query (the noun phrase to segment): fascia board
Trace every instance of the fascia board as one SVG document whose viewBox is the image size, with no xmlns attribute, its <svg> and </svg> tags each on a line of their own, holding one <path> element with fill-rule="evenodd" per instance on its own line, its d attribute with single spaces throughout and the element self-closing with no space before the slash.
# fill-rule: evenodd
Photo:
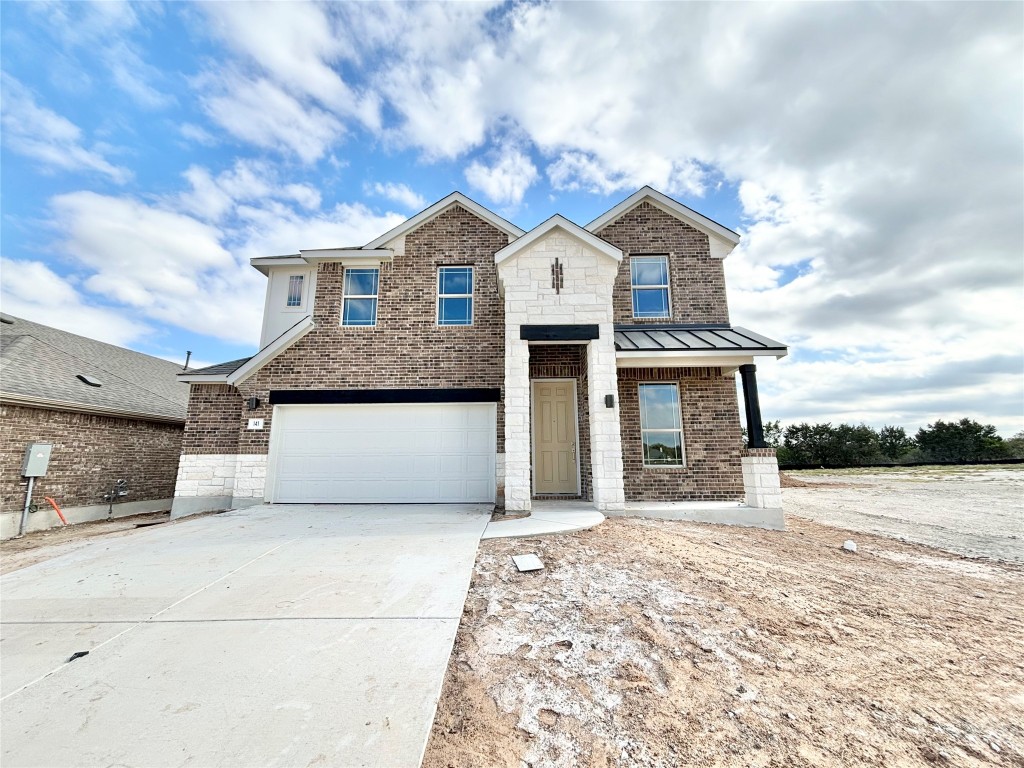
<svg viewBox="0 0 1024 768">
<path fill-rule="evenodd" d="M 0 402 L 6 405 L 17 405 L 88 414 L 103 415 L 119 418 L 177 424 L 185 424 L 185 417 L 178 417 L 127 410 L 121 410 L 72 402 L 36 397 L 14 393 L 0 392 Z"/>
<path fill-rule="evenodd" d="M 562 230 L 568 235 L 578 240 L 586 246 L 595 250 L 618 262 L 622 261 L 622 251 L 606 241 L 589 232 L 558 214 L 556 214 L 512 243 L 496 252 L 494 258 L 495 264 L 499 264 L 536 243 L 557 227 Z"/>
<path fill-rule="evenodd" d="M 621 217 L 646 200 L 665 212 L 682 220 L 708 235 L 713 236 L 733 247 L 739 243 L 740 239 L 739 235 L 731 230 L 648 186 L 647 185 L 608 211 L 587 224 L 585 229 L 590 232 L 595 232 Z M 719 257 L 723 259 L 727 252 Z"/>
<path fill-rule="evenodd" d="M 243 382 L 264 365 L 304 336 L 315 327 L 311 316 L 307 316 L 288 331 L 281 335 L 261 350 L 245 364 L 227 376 L 226 383 L 235 386 Z"/>
<path fill-rule="evenodd" d="M 460 205 L 504 232 L 512 239 L 520 237 L 524 234 L 523 230 L 472 200 L 459 192 L 454 192 L 365 245 L 364 250 L 376 249 L 418 227 L 427 221 L 456 204 Z"/>
<path fill-rule="evenodd" d="M 789 353 L 784 350 L 761 350 L 757 351 L 747 350 L 738 351 L 722 350 L 664 351 L 639 350 L 616 351 L 616 367 L 716 367 L 732 365 L 752 364 L 757 357 L 767 357 L 782 358 Z"/>
<path fill-rule="evenodd" d="M 269 277 L 270 269 L 275 267 L 290 266 L 301 266 L 306 263 L 300 254 L 295 256 L 279 257 L 256 257 L 249 260 L 250 266 Z"/>
</svg>

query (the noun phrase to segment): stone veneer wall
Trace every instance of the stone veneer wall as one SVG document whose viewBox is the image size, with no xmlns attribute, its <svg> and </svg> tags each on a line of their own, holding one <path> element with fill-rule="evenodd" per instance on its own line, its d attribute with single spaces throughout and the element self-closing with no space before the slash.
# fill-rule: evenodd
<svg viewBox="0 0 1024 768">
<path fill-rule="evenodd" d="M 498 265 L 498 273 L 505 290 L 505 417 L 508 428 L 505 445 L 505 507 L 510 510 L 529 510 L 532 506 L 530 420 L 531 415 L 530 344 L 519 337 L 522 324 L 597 324 L 600 337 L 587 343 L 586 361 L 587 395 L 589 418 L 593 502 L 598 510 L 622 509 L 624 503 L 619 436 L 618 408 L 604 407 L 604 395 L 615 393 L 616 375 L 611 293 L 618 265 L 617 261 L 585 245 L 583 241 L 557 228 L 525 248 L 509 256 Z M 563 287 L 557 293 L 551 284 L 551 265 L 556 257 L 563 266 Z"/>
<path fill-rule="evenodd" d="M 780 478 L 775 448 L 746 448 L 743 453 L 742 463 L 743 469 L 743 479 L 747 505 L 754 508 L 773 509 L 782 509 L 782 500 Z"/>
<path fill-rule="evenodd" d="M 624 256 L 619 266 L 614 287 L 614 322 L 631 324 L 678 322 L 693 323 L 729 323 L 723 261 L 711 256 L 707 235 L 679 220 L 648 202 L 644 202 L 594 234 L 622 249 Z M 634 255 L 669 254 L 671 317 L 664 319 L 633 319 L 632 308 L 630 257 Z"/>
<path fill-rule="evenodd" d="M 573 345 L 535 344 L 530 346 L 530 379 L 551 378 L 576 378 L 577 420 L 579 430 L 577 438 L 581 485 L 580 490 L 580 498 L 588 500 L 592 499 L 592 471 L 590 451 L 590 434 L 588 398 L 589 391 L 586 373 L 586 345 L 580 344 Z"/>
<path fill-rule="evenodd" d="M 36 480 L 33 495 L 36 502 L 43 503 L 44 496 L 52 497 L 62 508 L 90 505 L 104 505 L 103 496 L 117 479 L 126 479 L 130 493 L 123 501 L 166 500 L 172 496 L 182 442 L 182 425 L 2 404 L 0 408 L 0 508 L 5 512 L 20 512 L 24 505 L 26 480 L 20 475 L 26 446 L 33 442 L 51 442 L 53 447 L 47 475 Z"/>
<path fill-rule="evenodd" d="M 741 501 L 745 495 L 742 457 L 744 453 L 734 376 L 724 374 L 717 368 L 619 368 L 620 429 L 622 442 L 625 498 L 630 501 Z M 642 382 L 673 382 L 679 385 L 685 457 L 684 467 L 644 467 L 640 423 L 638 385 Z"/>
</svg>

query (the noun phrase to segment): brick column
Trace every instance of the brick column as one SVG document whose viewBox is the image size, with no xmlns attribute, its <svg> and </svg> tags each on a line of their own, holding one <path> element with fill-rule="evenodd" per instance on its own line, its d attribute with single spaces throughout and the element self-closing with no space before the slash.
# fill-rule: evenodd
<svg viewBox="0 0 1024 768">
<path fill-rule="evenodd" d="M 596 509 L 603 511 L 624 509 L 623 467 L 620 434 L 618 393 L 613 323 L 608 322 L 599 324 L 599 338 L 589 342 L 587 353 L 587 374 L 588 378 L 591 454 L 593 481 L 593 498 Z M 613 408 L 606 407 L 605 398 L 608 394 L 614 395 L 617 399 Z"/>
<path fill-rule="evenodd" d="M 506 325 L 505 346 L 505 389 L 504 393 L 505 425 L 505 509 L 509 511 L 531 511 L 531 454 L 529 352 L 528 342 L 520 339 L 519 323 L 511 323 Z"/>
</svg>

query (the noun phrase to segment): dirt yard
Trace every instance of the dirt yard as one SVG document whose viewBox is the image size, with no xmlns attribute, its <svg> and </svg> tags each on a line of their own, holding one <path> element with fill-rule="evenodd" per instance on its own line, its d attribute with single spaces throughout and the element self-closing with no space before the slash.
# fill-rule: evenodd
<svg viewBox="0 0 1024 768">
<path fill-rule="evenodd" d="M 791 516 L 787 533 L 654 520 L 612 519 L 592 531 L 557 538 L 483 541 L 424 765 L 428 768 L 583 766 L 795 766 L 1024 765 L 1024 568 L 1013 564 L 970 559 L 894 539 L 834 528 Z M 533 574 L 518 574 L 509 556 L 530 551 L 541 556 L 547 569 Z M 859 545 L 856 555 L 839 549 L 848 537 Z"/>
<path fill-rule="evenodd" d="M 783 493 L 787 516 L 797 515 L 829 525 L 899 538 L 974 557 L 989 557 L 1024 564 L 1024 465 L 901 468 L 894 470 L 871 469 L 821 470 L 787 473 L 791 481 Z"/>
</svg>

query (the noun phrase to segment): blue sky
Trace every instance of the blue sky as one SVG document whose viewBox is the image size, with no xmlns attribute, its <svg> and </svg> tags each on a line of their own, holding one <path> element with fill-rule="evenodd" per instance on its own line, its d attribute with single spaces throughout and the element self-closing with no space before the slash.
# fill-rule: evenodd
<svg viewBox="0 0 1024 768">
<path fill-rule="evenodd" d="M 977 417 L 1009 435 L 1024 428 L 1024 179 L 1021 4 L 599 4 L 9 3 L 2 3 L 2 302 L 5 311 L 168 358 L 214 362 L 250 354 L 258 340 L 264 278 L 246 265 L 251 256 L 363 243 L 456 188 L 528 229 L 557 211 L 583 225 L 642 185 L 650 184 L 743 234 L 742 244 L 726 261 L 733 322 L 792 344 L 791 357 L 759 367 L 766 418 L 921 426 L 937 418 Z"/>
</svg>

